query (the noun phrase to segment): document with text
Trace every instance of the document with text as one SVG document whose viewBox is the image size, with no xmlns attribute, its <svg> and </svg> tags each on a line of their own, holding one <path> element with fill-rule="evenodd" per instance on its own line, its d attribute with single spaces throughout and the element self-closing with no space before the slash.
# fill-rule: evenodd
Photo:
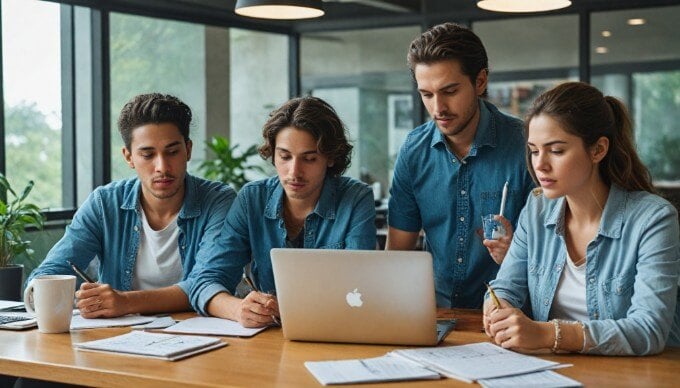
<svg viewBox="0 0 680 388">
<path fill-rule="evenodd" d="M 408 359 L 440 373 L 446 376 L 468 382 L 473 382 L 480 379 L 486 379 L 516 375 L 551 369 L 559 367 L 559 363 L 517 353 L 500 347 L 490 343 L 476 343 L 467 345 L 444 347 L 397 350 L 390 353 L 394 355 Z"/>
<path fill-rule="evenodd" d="M 582 387 L 582 383 L 552 371 L 537 372 L 513 376 L 488 379 L 482 379 L 478 380 L 479 384 L 486 388 L 503 388 L 522 387 L 559 388 Z"/>
<path fill-rule="evenodd" d="M 157 317 L 151 316 L 130 315 L 113 318 L 91 318 L 93 319 L 84 318 L 79 315 L 74 315 L 71 324 L 70 329 L 73 330 L 98 328 L 107 327 L 114 327 L 138 325 L 148 323 L 154 321 Z"/>
<path fill-rule="evenodd" d="M 126 355 L 149 357 L 173 361 L 228 345 L 218 338 L 201 336 L 154 333 L 139 331 L 133 331 L 126 334 L 105 339 L 73 344 L 74 349 L 89 351 L 118 353 Z"/>
<path fill-rule="evenodd" d="M 432 379 L 439 379 L 440 375 L 433 371 L 427 369 L 403 358 L 386 355 L 381 357 L 366 359 L 360 359 L 329 361 L 311 361 L 305 362 L 305 366 L 322 385 L 363 383 L 374 382 Z"/>
</svg>

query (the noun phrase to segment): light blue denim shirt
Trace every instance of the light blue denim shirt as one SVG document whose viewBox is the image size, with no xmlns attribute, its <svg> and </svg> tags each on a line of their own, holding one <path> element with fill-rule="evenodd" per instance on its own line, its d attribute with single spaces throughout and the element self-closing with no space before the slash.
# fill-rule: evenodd
<svg viewBox="0 0 680 388">
<path fill-rule="evenodd" d="M 220 236 L 215 240 L 211 249 L 204 251 L 198 260 L 192 278 L 191 303 L 196 310 L 206 315 L 207 302 L 218 293 L 224 291 L 234 294 L 237 285 L 242 277 L 244 266 L 252 261 L 251 270 L 258 288 L 265 292 L 274 292 L 275 288 L 270 255 L 270 249 L 286 247 L 286 230 L 283 218 L 283 201 L 285 192 L 276 176 L 245 185 L 239 192 L 234 205 L 229 212 Z M 314 210 L 305 218 L 303 248 L 332 249 L 376 249 L 375 207 L 372 191 L 367 185 L 351 178 L 326 176 L 319 200 Z"/>
<path fill-rule="evenodd" d="M 62 238 L 48 253 L 42 264 L 31 273 L 29 280 L 35 276 L 47 274 L 74 274 L 66 260 L 71 261 L 84 270 L 95 257 L 99 257 L 99 282 L 110 284 L 114 289 L 125 291 L 131 290 L 134 271 L 142 226 L 139 212 L 141 189 L 139 178 L 133 178 L 113 182 L 94 190 L 78 210 Z M 187 174 L 185 180 L 185 196 L 177 220 L 179 230 L 178 245 L 184 274 L 178 285 L 188 296 L 190 287 L 186 280 L 194 265 L 198 252 L 206 247 L 206 242 L 214 240 L 219 233 L 227 213 L 236 195 L 233 189 L 224 184 L 201 179 Z"/>
<path fill-rule="evenodd" d="M 504 215 L 514 225 L 530 191 L 534 186 L 525 164 L 525 142 L 522 122 L 518 119 L 502 114 L 494 105 L 479 99 L 480 121 L 468 155 L 460 161 L 450 150 L 444 136 L 432 121 L 413 130 L 406 138 L 397 159 L 390 194 L 388 217 L 389 226 L 411 232 L 425 231 L 427 249 L 433 254 L 437 305 L 443 307 L 481 308 L 485 288 L 484 283 L 494 278 L 499 268 L 483 245 L 481 235 L 482 215 L 499 213 L 504 182 L 509 181 L 509 190 Z"/>
<path fill-rule="evenodd" d="M 594 354 L 621 355 L 645 355 L 661 352 L 666 344 L 680 347 L 680 308 L 677 304 L 680 267 L 680 235 L 677 210 L 664 199 L 646 192 L 628 192 L 613 184 L 602 215 L 597 236 L 587 245 L 586 280 L 586 302 L 589 321 L 585 322 L 594 346 L 587 351 Z M 567 255 L 564 238 L 566 198 L 549 200 L 538 191 L 531 195 L 521 215 L 510 249 L 492 286 L 498 297 L 519 308 L 529 298 L 535 321 L 547 321 Z"/>
</svg>

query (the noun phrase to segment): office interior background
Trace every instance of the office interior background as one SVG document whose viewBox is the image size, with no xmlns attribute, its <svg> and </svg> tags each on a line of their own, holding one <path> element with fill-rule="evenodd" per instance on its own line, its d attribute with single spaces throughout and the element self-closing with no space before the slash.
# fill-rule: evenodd
<svg viewBox="0 0 680 388">
<path fill-rule="evenodd" d="M 216 134 L 227 138 L 241 150 L 260 142 L 262 126 L 272 110 L 292 96 L 311 94 L 330 101 L 344 120 L 355 146 L 352 164 L 346 174 L 371 183 L 380 181 L 381 195 L 386 196 L 396 155 L 407 132 L 427 119 L 406 64 L 406 49 L 413 38 L 431 26 L 447 21 L 469 25 L 484 41 L 490 60 L 489 99 L 505 112 L 521 117 L 536 96 L 560 82 L 581 80 L 623 100 L 633 114 L 638 149 L 657 186 L 672 199 L 680 190 L 680 40 L 676 29 L 680 14 L 680 1 L 630 0 L 574 0 L 571 8 L 533 14 L 494 13 L 477 8 L 474 0 L 324 0 L 325 15 L 319 19 L 292 21 L 259 20 L 234 15 L 234 0 L 0 0 L 1 23 L 0 134 L 0 171 L 19 189 L 29 180 L 36 181 L 31 200 L 45 209 L 49 220 L 46 232 L 33 232 L 35 258 L 41 261 L 49 248 L 63 235 L 65 226 L 94 187 L 135 174 L 123 162 L 116 118 L 124 103 L 136 94 L 156 91 L 176 95 L 191 107 L 195 117 L 190 131 L 194 146 L 189 172 L 199 174 L 198 165 L 211 156 L 204 143 Z M 273 174 L 272 166 L 255 155 L 252 160 Z M 264 175 L 250 174 L 252 180 Z"/>
</svg>

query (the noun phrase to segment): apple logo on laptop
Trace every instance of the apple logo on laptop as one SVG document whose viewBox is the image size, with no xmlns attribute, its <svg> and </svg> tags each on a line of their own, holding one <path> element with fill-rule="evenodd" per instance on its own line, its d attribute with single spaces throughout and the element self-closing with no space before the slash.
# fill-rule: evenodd
<svg viewBox="0 0 680 388">
<path fill-rule="evenodd" d="M 361 299 L 361 293 L 359 293 L 357 288 L 355 288 L 352 292 L 348 292 L 346 296 L 346 301 L 350 307 L 360 307 L 363 305 L 363 301 Z"/>
</svg>

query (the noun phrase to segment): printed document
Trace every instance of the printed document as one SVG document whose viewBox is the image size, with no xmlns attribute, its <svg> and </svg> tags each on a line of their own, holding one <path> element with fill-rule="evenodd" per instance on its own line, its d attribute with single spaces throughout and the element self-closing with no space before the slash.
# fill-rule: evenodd
<svg viewBox="0 0 680 388">
<path fill-rule="evenodd" d="M 222 342 L 219 338 L 200 336 L 187 336 L 139 331 L 132 331 L 126 334 L 105 339 L 73 344 L 73 347 L 79 350 L 120 353 L 127 355 L 150 357 L 173 361 L 221 347 L 226 346 L 227 342 Z"/>
<path fill-rule="evenodd" d="M 468 382 L 472 382 L 478 380 L 522 374 L 556 368 L 561 364 L 531 356 L 523 355 L 500 347 L 490 343 L 478 343 L 467 345 L 444 347 L 397 350 L 390 353 L 410 360 L 422 365 L 428 369 L 432 369 L 446 376 Z"/>
<path fill-rule="evenodd" d="M 178 323 L 163 330 L 165 332 L 175 333 L 229 336 L 250 337 L 266 329 L 268 327 L 254 328 L 246 328 L 237 322 L 231 320 L 211 317 L 198 317 L 185 320 Z"/>
<path fill-rule="evenodd" d="M 518 375 L 514 376 L 489 379 L 482 379 L 477 381 L 485 388 L 510 388 L 515 387 L 558 388 L 581 387 L 582 383 L 552 371 L 542 371 L 533 373 Z"/>
<path fill-rule="evenodd" d="M 332 361 L 305 362 L 305 366 L 322 385 L 359 383 L 427 379 L 439 379 L 440 375 L 423 367 L 402 358 L 388 355 L 375 358 Z"/>
</svg>

